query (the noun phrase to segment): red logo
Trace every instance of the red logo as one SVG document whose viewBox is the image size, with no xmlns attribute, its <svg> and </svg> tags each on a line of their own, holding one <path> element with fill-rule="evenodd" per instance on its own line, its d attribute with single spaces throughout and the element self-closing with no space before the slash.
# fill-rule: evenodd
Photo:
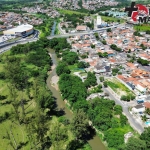
<svg viewBox="0 0 150 150">
<path fill-rule="evenodd" d="M 133 21 L 137 21 L 138 19 L 138 17 L 147 17 L 149 14 L 149 9 L 143 5 L 142 4 L 138 4 L 136 5 L 137 11 L 133 11 L 132 14 L 131 19 L 132 17 Z"/>
</svg>

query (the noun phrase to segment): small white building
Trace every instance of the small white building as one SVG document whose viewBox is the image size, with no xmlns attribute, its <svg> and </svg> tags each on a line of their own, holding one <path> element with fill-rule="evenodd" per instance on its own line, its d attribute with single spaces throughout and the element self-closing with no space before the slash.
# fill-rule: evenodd
<svg viewBox="0 0 150 150">
<path fill-rule="evenodd" d="M 132 112 L 134 113 L 138 113 L 146 111 L 145 110 L 145 108 L 143 104 L 139 104 L 141 105 L 137 105 L 132 108 Z"/>
<path fill-rule="evenodd" d="M 146 90 L 147 88 L 141 84 L 137 84 L 136 87 L 136 89 L 140 91 L 141 92 L 146 92 Z"/>
</svg>

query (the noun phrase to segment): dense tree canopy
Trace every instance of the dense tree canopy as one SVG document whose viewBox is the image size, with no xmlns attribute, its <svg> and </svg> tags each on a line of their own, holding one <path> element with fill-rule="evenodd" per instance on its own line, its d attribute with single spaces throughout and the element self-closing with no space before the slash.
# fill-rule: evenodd
<svg viewBox="0 0 150 150">
<path fill-rule="evenodd" d="M 63 52 L 62 60 L 68 64 L 68 65 L 72 65 L 78 61 L 78 57 L 77 53 L 68 51 L 64 51 L 66 52 Z"/>
<path fill-rule="evenodd" d="M 124 143 L 124 133 L 120 130 L 116 128 L 117 129 L 109 129 L 107 132 L 106 130 L 105 136 L 105 140 L 106 138 L 109 147 L 116 147 L 117 148 Z"/>
<path fill-rule="evenodd" d="M 66 48 L 71 48 L 70 44 L 68 43 L 66 38 L 54 38 L 50 40 L 50 45 L 49 43 L 50 48 L 54 49 L 56 52 L 57 53 L 61 50 L 65 49 Z"/>
<path fill-rule="evenodd" d="M 126 145 L 126 150 L 146 150 L 146 145 L 145 141 L 141 140 L 137 138 L 132 137 L 130 138 L 129 139 Z"/>
<path fill-rule="evenodd" d="M 97 80 L 95 74 L 91 72 L 88 72 L 87 75 L 87 77 L 84 83 L 86 87 L 89 87 L 97 85 Z"/>
<path fill-rule="evenodd" d="M 67 74 L 62 74 L 60 77 L 59 83 L 59 87 L 62 93 L 63 99 L 67 99 L 70 103 L 72 105 L 79 100 L 81 100 L 85 99 L 87 95 L 87 91 L 83 83 L 82 84 L 82 80 L 78 77 Z"/>
<path fill-rule="evenodd" d="M 150 149 L 150 127 L 146 128 L 145 128 L 144 132 L 141 134 L 140 139 L 145 141 L 146 143 L 147 150 Z"/>
<path fill-rule="evenodd" d="M 83 111 L 79 109 L 79 110 L 76 111 L 72 120 L 71 124 L 71 128 L 74 134 L 77 139 L 81 139 L 89 134 L 89 125 L 87 116 Z"/>
<path fill-rule="evenodd" d="M 89 107 L 88 114 L 91 121 L 92 119 L 93 124 L 99 129 L 103 131 L 105 131 L 111 127 L 111 119 L 113 116 L 112 117 L 113 108 L 115 104 L 115 102 L 113 101 L 108 100 L 104 99 L 95 98 L 95 100 L 94 98 L 90 104 L 89 103 Z"/>
<path fill-rule="evenodd" d="M 58 76 L 59 76 L 64 73 L 69 74 L 70 74 L 71 71 L 69 69 L 66 62 L 63 62 L 61 60 L 56 68 L 56 72 Z"/>
</svg>

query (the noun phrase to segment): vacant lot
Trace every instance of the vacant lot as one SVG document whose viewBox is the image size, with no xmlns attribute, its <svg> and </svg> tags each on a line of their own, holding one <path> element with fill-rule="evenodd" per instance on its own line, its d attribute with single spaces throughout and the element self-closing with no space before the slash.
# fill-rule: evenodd
<svg viewBox="0 0 150 150">
<path fill-rule="evenodd" d="M 102 20 L 106 21 L 107 22 L 118 22 L 119 19 L 121 23 L 126 22 L 122 19 L 117 18 L 106 16 L 101 16 Z"/>
<path fill-rule="evenodd" d="M 118 80 L 115 78 L 109 78 L 111 79 L 107 79 L 107 83 L 110 88 L 116 93 L 120 96 L 125 95 L 132 94 L 133 95 L 135 94 L 131 91 L 123 84 Z"/>
<path fill-rule="evenodd" d="M 69 14 L 70 15 L 75 14 L 80 15 L 78 14 L 84 15 L 88 15 L 86 13 L 82 13 L 77 11 L 67 10 L 60 9 L 59 11 L 62 15 L 62 13 L 65 14 Z"/>
<path fill-rule="evenodd" d="M 134 28 L 135 30 L 140 31 L 145 31 L 150 30 L 150 28 L 149 24 L 147 25 L 135 25 Z"/>
</svg>

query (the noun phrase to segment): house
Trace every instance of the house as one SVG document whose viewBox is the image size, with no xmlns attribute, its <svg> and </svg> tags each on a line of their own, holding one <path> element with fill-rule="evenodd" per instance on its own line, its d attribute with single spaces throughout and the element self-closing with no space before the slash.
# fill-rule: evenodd
<svg viewBox="0 0 150 150">
<path fill-rule="evenodd" d="M 137 105 L 132 108 L 132 112 L 137 113 L 144 112 L 145 111 L 145 107 L 141 104 L 139 105 Z"/>
<path fill-rule="evenodd" d="M 144 102 L 145 109 L 150 109 L 150 102 Z"/>
<path fill-rule="evenodd" d="M 145 93 L 147 89 L 146 86 L 139 82 L 140 81 L 135 80 L 134 82 L 133 80 L 133 83 L 136 89 L 140 91 L 141 92 Z"/>
<path fill-rule="evenodd" d="M 126 62 L 127 67 L 131 69 L 131 70 L 136 69 L 138 68 L 132 63 L 128 62 L 127 64 Z"/>
<path fill-rule="evenodd" d="M 111 71 L 111 67 L 109 66 L 105 66 L 106 72 L 110 72 Z"/>
<path fill-rule="evenodd" d="M 105 73 L 106 71 L 105 66 L 101 65 L 96 65 L 94 71 L 96 73 Z"/>
<path fill-rule="evenodd" d="M 112 57 L 116 55 L 115 54 L 114 51 L 110 50 L 111 51 L 106 51 L 108 55 L 108 57 Z"/>
<path fill-rule="evenodd" d="M 87 30 L 87 26 L 82 26 L 80 25 L 76 27 L 76 31 L 86 31 Z"/>
</svg>

